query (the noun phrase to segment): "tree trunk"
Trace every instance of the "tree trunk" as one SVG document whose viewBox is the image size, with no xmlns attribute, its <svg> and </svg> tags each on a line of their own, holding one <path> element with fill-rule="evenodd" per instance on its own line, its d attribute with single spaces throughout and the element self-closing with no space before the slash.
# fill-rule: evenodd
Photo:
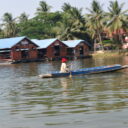
<svg viewBox="0 0 128 128">
<path fill-rule="evenodd" d="M 94 39 L 94 54 L 96 51 L 96 39 Z"/>
<path fill-rule="evenodd" d="M 102 50 L 104 50 L 102 39 L 100 32 L 98 32 L 99 40 L 101 44 Z"/>
</svg>

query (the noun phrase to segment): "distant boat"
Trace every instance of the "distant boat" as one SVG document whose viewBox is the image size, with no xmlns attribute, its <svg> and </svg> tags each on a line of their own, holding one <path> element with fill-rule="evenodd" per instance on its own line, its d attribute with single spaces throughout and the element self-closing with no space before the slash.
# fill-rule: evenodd
<svg viewBox="0 0 128 128">
<path fill-rule="evenodd" d="M 128 68 L 128 65 L 125 65 L 123 66 L 119 64 L 115 64 L 115 65 L 102 66 L 96 67 L 86 68 L 75 70 L 71 70 L 71 71 L 66 73 L 62 73 L 59 71 L 55 71 L 48 74 L 42 74 L 38 76 L 41 78 L 48 78 L 63 77 L 74 76 L 79 75 L 90 74 L 103 73 L 117 71 L 123 69 Z"/>
</svg>

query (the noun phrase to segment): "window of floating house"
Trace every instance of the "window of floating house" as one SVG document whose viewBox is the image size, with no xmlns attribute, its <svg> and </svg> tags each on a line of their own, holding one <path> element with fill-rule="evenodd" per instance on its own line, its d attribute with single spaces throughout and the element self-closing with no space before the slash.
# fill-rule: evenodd
<svg viewBox="0 0 128 128">
<path fill-rule="evenodd" d="M 21 52 L 21 56 L 23 59 L 27 59 L 29 57 L 29 53 L 28 50 L 22 50 Z"/>
<path fill-rule="evenodd" d="M 30 49 L 34 50 L 37 48 L 33 47 Z"/>
<path fill-rule="evenodd" d="M 60 56 L 60 46 L 58 42 L 56 44 L 55 42 L 54 49 L 54 55 L 56 56 Z"/>
<path fill-rule="evenodd" d="M 46 57 L 47 51 L 47 49 L 38 49 L 38 56 L 39 58 L 43 58 Z"/>
<path fill-rule="evenodd" d="M 23 45 L 27 45 L 28 43 L 28 41 L 24 40 L 25 41 L 21 41 L 22 46 Z"/>
<path fill-rule="evenodd" d="M 20 51 L 19 45 L 18 47 L 17 45 L 14 49 L 17 51 Z"/>
<path fill-rule="evenodd" d="M 81 47 L 80 45 L 79 50 L 80 55 L 83 55 L 84 53 L 84 49 L 82 45 Z"/>
<path fill-rule="evenodd" d="M 0 50 L 0 58 L 6 59 L 10 59 L 10 50 Z"/>
<path fill-rule="evenodd" d="M 72 48 L 67 48 L 67 55 L 74 55 L 74 49 Z"/>
</svg>

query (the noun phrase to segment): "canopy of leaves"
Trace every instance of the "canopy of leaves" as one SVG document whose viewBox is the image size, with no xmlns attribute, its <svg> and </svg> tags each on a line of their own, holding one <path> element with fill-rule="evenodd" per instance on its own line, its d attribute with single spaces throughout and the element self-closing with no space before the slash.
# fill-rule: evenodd
<svg viewBox="0 0 128 128">
<path fill-rule="evenodd" d="M 91 43 L 91 42 L 95 40 L 96 41 L 104 44 L 104 37 L 103 35 L 105 32 L 108 37 L 106 38 L 110 38 L 109 35 L 111 32 L 111 39 L 116 41 L 117 43 L 117 38 L 120 44 L 121 41 L 122 43 L 123 37 L 124 39 L 123 34 L 119 34 L 121 29 L 126 35 L 128 32 L 128 14 L 127 10 L 123 10 L 123 5 L 125 4 L 119 4 L 117 0 L 115 1 L 110 1 L 110 5 L 108 7 L 108 12 L 104 12 L 102 8 L 102 6 L 98 1 L 94 0 L 93 0 L 91 4 L 90 8 L 87 8 L 88 12 L 88 14 L 83 14 L 82 9 L 82 8 L 73 7 L 68 3 L 64 3 L 62 7 L 62 11 L 51 12 L 50 9 L 53 8 L 49 5 L 48 5 L 46 1 L 41 1 L 39 2 L 39 6 L 37 9 L 33 18 L 29 18 L 29 17 L 26 13 L 22 13 L 19 17 L 13 18 L 12 14 L 8 12 L 4 14 L 2 18 L 2 22 L 0 26 L 0 38 L 8 37 L 21 36 L 27 36 L 31 38 L 43 39 L 50 38 L 58 38 L 62 40 L 84 39 Z M 117 33 L 117 36 L 113 35 L 113 33 Z M 113 43 L 113 41 L 110 42 Z"/>
</svg>

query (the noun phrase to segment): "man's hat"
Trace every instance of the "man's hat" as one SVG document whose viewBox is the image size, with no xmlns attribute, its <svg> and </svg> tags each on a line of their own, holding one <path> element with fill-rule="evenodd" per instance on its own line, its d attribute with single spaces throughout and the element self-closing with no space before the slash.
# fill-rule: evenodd
<svg viewBox="0 0 128 128">
<path fill-rule="evenodd" d="M 67 62 L 67 59 L 66 58 L 62 58 L 62 63 Z"/>
</svg>

